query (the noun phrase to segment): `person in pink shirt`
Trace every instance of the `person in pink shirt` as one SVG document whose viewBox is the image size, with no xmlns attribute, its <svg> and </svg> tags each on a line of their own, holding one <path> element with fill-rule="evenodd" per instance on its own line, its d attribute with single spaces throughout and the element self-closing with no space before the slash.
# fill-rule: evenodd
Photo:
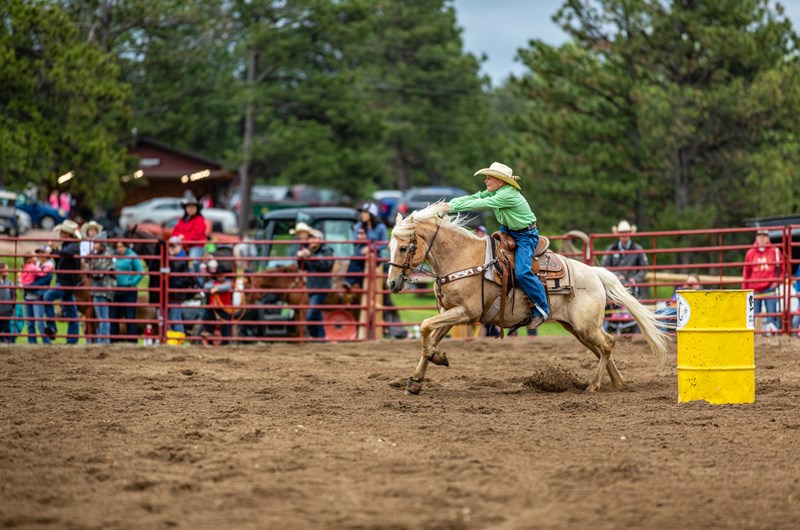
<svg viewBox="0 0 800 530">
<path fill-rule="evenodd" d="M 777 300 L 775 291 L 779 284 L 779 280 L 782 276 L 782 266 L 781 251 L 771 244 L 768 229 L 758 229 L 756 239 L 752 247 L 746 252 L 743 274 L 743 289 L 752 289 L 755 295 L 754 306 L 754 312 L 757 316 L 764 308 L 764 313 L 777 313 Z M 764 318 L 762 326 L 768 335 L 781 329 L 781 319 L 777 316 L 771 315 Z"/>
<path fill-rule="evenodd" d="M 52 260 L 46 260 L 40 263 L 40 255 L 50 252 L 47 248 L 40 248 L 26 257 L 22 271 L 19 276 L 19 283 L 24 289 L 24 314 L 27 324 L 28 338 L 27 343 L 32 344 L 37 344 L 37 328 L 44 344 L 49 344 L 53 342 L 45 335 L 44 306 L 41 302 L 43 294 L 43 288 L 49 286 L 52 279 L 53 265 Z"/>
</svg>

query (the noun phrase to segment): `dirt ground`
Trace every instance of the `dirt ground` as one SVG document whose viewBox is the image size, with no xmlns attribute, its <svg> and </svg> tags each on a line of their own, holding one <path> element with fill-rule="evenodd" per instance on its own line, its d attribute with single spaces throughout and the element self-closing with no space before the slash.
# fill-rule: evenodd
<svg viewBox="0 0 800 530">
<path fill-rule="evenodd" d="M 699 528 L 800 528 L 800 341 L 787 337 L 756 338 L 756 404 L 712 406 L 704 402 L 678 403 L 673 345 L 670 366 L 659 371 L 642 338 L 622 339 L 614 352 L 628 386 L 620 391 L 607 385 L 593 395 L 581 391 L 595 371 L 595 358 L 570 336 L 446 342 L 451 368 L 431 367 L 421 396 L 404 396 L 403 384 L 418 359 L 418 343 L 402 341 L 317 345 L 275 344 L 241 347 L 17 346 L 0 349 L 0 528 L 347 528 L 352 529 Z"/>
</svg>

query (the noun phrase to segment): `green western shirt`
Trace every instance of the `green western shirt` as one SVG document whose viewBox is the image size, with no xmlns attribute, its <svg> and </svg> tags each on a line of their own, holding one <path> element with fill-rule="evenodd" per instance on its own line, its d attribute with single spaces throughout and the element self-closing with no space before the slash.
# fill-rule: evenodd
<svg viewBox="0 0 800 530">
<path fill-rule="evenodd" d="M 459 212 L 474 209 L 492 209 L 499 223 L 506 226 L 511 230 L 520 230 L 535 222 L 536 218 L 528 203 L 519 190 L 509 185 L 504 185 L 495 192 L 483 191 L 470 195 L 452 199 L 448 204 L 451 212 Z"/>
</svg>

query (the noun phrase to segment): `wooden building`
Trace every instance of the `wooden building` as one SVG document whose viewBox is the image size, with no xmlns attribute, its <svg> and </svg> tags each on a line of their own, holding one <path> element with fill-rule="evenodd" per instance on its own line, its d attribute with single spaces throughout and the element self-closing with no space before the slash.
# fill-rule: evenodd
<svg viewBox="0 0 800 530">
<path fill-rule="evenodd" d="M 191 190 L 197 198 L 210 197 L 215 206 L 220 204 L 220 199 L 230 196 L 231 187 L 237 185 L 238 175 L 235 170 L 224 168 L 221 163 L 198 154 L 176 149 L 148 137 L 138 137 L 129 149 L 129 154 L 139 158 L 139 169 L 131 175 L 126 175 L 121 178 L 121 185 L 126 189 L 122 206 L 134 205 L 151 198 L 168 196 L 181 197 L 187 190 Z"/>
</svg>

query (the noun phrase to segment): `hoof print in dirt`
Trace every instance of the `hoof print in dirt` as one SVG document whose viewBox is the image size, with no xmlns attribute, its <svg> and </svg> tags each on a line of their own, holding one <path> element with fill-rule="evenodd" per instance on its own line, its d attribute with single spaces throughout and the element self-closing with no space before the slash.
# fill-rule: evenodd
<svg viewBox="0 0 800 530">
<path fill-rule="evenodd" d="M 584 391 L 589 385 L 581 380 L 575 375 L 562 367 L 551 365 L 537 371 L 530 377 L 523 381 L 522 386 L 543 392 L 551 392 L 555 393 L 571 391 Z"/>
</svg>

